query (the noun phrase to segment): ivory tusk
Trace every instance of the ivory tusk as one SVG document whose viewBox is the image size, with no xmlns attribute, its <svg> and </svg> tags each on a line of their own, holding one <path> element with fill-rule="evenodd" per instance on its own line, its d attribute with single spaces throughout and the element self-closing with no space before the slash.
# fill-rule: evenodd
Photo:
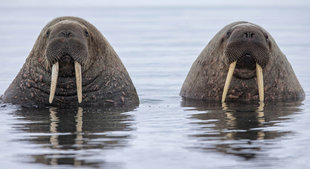
<svg viewBox="0 0 310 169">
<path fill-rule="evenodd" d="M 50 93 L 49 100 L 50 105 L 53 101 L 56 89 L 58 76 L 59 70 L 59 63 L 57 62 L 55 64 L 54 63 L 52 67 L 51 80 Z"/>
<path fill-rule="evenodd" d="M 76 83 L 77 91 L 78 103 L 81 103 L 82 101 L 82 76 L 81 65 L 77 62 L 76 61 L 74 62 L 75 68 Z"/>
<path fill-rule="evenodd" d="M 260 65 L 256 64 L 256 66 L 257 80 L 258 86 L 259 98 L 260 102 L 264 102 L 264 85 L 263 76 L 262 67 Z"/>
<path fill-rule="evenodd" d="M 230 84 L 233 74 L 237 61 L 233 62 L 230 64 L 227 76 L 225 83 L 225 85 L 223 91 L 222 98 L 222 102 L 225 102 L 226 97 Z"/>
</svg>

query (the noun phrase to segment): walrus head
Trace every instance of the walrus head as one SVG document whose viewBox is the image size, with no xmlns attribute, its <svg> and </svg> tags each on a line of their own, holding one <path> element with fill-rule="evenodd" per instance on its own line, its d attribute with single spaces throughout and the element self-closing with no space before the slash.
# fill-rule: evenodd
<svg viewBox="0 0 310 169">
<path fill-rule="evenodd" d="M 214 101 L 258 101 L 263 102 L 264 100 L 273 101 L 295 100 L 304 99 L 305 94 L 291 66 L 286 57 L 281 51 L 272 37 L 265 29 L 253 23 L 242 21 L 238 21 L 227 25 L 218 32 L 209 42 L 192 65 L 190 70 L 183 84 L 180 94 L 184 98 Z"/>
<path fill-rule="evenodd" d="M 270 51 L 271 45 L 268 36 L 268 34 L 258 27 L 252 24 L 248 23 L 243 23 L 234 26 L 226 32 L 226 37 L 222 40 L 226 42 L 226 47 L 224 47 L 224 54 L 227 58 L 227 62 L 230 66 L 228 72 L 222 96 L 222 101 L 225 101 L 230 82 L 233 76 L 237 78 L 245 80 L 250 79 L 257 77 L 257 81 L 259 93 L 259 97 L 260 101 L 264 101 L 264 86 L 262 69 L 268 64 L 269 59 L 270 55 Z"/>
<path fill-rule="evenodd" d="M 47 41 L 47 45 L 45 55 L 48 61 L 48 65 L 52 65 L 51 74 L 51 81 L 49 102 L 52 103 L 55 93 L 57 84 L 58 76 L 65 78 L 69 78 L 75 75 L 78 101 L 80 104 L 82 101 L 82 74 L 81 65 L 85 65 L 87 61 L 88 57 L 88 42 L 89 34 L 87 28 L 80 24 L 74 21 L 69 21 L 65 20 L 60 22 L 48 29 L 46 33 Z"/>
<path fill-rule="evenodd" d="M 65 107 L 88 106 L 99 106 L 110 107 L 116 106 L 133 107 L 139 105 L 139 99 L 136 90 L 126 69 L 119 57 L 107 40 L 94 25 L 81 18 L 70 16 L 66 16 L 56 18 L 49 22 L 41 31 L 34 45 L 23 66 L 13 81 L 3 95 L 3 102 L 10 103 L 26 106 L 42 106 Z"/>
</svg>

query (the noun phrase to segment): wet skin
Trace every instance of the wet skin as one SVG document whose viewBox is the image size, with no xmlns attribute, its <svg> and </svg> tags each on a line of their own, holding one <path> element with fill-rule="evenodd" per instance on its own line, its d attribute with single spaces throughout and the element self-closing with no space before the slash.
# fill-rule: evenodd
<svg viewBox="0 0 310 169">
<path fill-rule="evenodd" d="M 235 22 L 226 26 L 216 34 L 213 38 L 201 53 L 193 64 L 183 84 L 180 94 L 183 97 L 193 99 L 219 101 L 258 101 L 262 102 L 266 100 L 280 101 L 281 100 L 303 100 L 305 96 L 304 92 L 291 66 L 286 57 L 280 50 L 275 41 L 268 32 L 259 26 L 248 22 Z"/>
<path fill-rule="evenodd" d="M 138 106 L 139 100 L 135 88 L 125 68 L 120 59 L 109 43 L 93 25 L 83 19 L 75 17 L 61 17 L 53 20 L 46 25 L 41 32 L 34 46 L 21 70 L 2 97 L 3 102 L 17 104 L 29 107 L 34 106 L 44 107 L 48 106 L 65 107 L 88 106 L 101 106 L 105 107 L 114 106 Z"/>
</svg>

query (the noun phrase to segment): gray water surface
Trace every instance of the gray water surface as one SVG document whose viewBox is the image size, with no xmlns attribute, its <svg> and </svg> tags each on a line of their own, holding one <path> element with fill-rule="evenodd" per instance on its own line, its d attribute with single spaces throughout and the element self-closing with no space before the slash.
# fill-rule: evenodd
<svg viewBox="0 0 310 169">
<path fill-rule="evenodd" d="M 117 169 L 160 168 L 268 168 L 310 168 L 310 134 L 309 130 L 310 118 L 310 104 L 309 100 L 310 80 L 309 58 L 310 54 L 310 11 L 308 7 L 297 5 L 292 7 L 251 6 L 245 7 L 214 6 L 186 7 L 67 7 L 60 8 L 38 7 L 0 7 L 0 93 L 3 93 L 14 78 L 23 64 L 41 30 L 49 21 L 58 16 L 71 15 L 84 18 L 96 26 L 108 40 L 119 55 L 127 69 L 137 89 L 141 102 L 140 106 L 132 110 L 105 110 L 96 108 L 58 109 L 57 108 L 43 109 L 23 108 L 12 105 L 0 105 L 0 159 L 1 167 L 8 168 L 58 168 L 113 168 Z M 229 23 L 240 20 L 246 20 L 257 24 L 269 31 L 289 60 L 306 93 L 306 101 L 257 104 L 231 103 L 224 105 L 216 103 L 195 102 L 181 99 L 179 91 L 192 63 L 216 32 Z"/>
</svg>

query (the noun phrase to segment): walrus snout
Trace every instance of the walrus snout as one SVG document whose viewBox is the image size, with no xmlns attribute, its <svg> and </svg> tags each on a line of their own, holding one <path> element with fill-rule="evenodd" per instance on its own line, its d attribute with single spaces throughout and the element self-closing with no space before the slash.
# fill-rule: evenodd
<svg viewBox="0 0 310 169">
<path fill-rule="evenodd" d="M 227 35 L 227 43 L 226 48 L 224 54 L 228 58 L 229 68 L 224 87 L 222 95 L 222 102 L 224 102 L 231 82 L 232 76 L 245 80 L 254 78 L 256 74 L 260 102 L 264 102 L 264 90 L 263 73 L 262 69 L 268 64 L 269 58 L 269 46 L 267 36 L 257 27 L 248 23 L 236 25 L 232 28 Z"/>
<path fill-rule="evenodd" d="M 67 36 L 73 36 L 71 35 L 62 35 L 64 36 L 53 38 L 52 36 L 47 42 L 47 47 L 45 53 L 45 57 L 46 55 L 47 59 L 51 65 L 62 60 L 62 57 L 67 55 L 71 57 L 73 60 L 78 62 L 82 64 L 86 62 L 88 58 L 88 49 L 87 40 L 78 38 L 71 38 Z"/>
<path fill-rule="evenodd" d="M 245 56 L 249 55 L 263 68 L 268 64 L 269 58 L 270 49 L 269 45 L 268 36 L 258 28 L 252 25 L 246 24 L 241 24 L 234 27 L 229 31 L 229 35 L 227 38 L 227 42 L 226 47 L 224 53 L 228 60 L 229 64 L 230 64 L 235 61 L 242 60 Z"/>
<path fill-rule="evenodd" d="M 75 73 L 78 102 L 78 104 L 82 102 L 82 65 L 86 62 L 88 54 L 88 48 L 87 42 L 88 34 L 83 27 L 78 24 L 74 22 L 69 22 L 61 22 L 56 25 L 52 32 L 49 33 L 46 52 L 46 56 L 52 66 L 51 75 L 51 82 L 50 91 L 49 104 L 53 102 L 57 84 L 58 76 L 65 77 L 72 77 Z"/>
</svg>

